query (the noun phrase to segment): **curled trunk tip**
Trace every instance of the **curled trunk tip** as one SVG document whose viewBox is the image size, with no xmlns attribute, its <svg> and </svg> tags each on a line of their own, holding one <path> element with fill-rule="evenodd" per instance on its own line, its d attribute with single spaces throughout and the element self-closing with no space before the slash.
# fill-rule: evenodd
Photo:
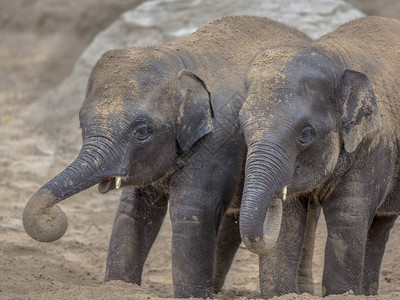
<svg viewBox="0 0 400 300">
<path fill-rule="evenodd" d="M 67 229 L 68 223 L 66 215 L 56 203 L 57 203 L 56 199 L 48 189 L 40 189 L 30 198 L 25 207 L 23 214 L 23 224 L 24 228 L 30 237 L 41 242 L 51 242 L 56 240 L 63 236 Z"/>
<path fill-rule="evenodd" d="M 274 198 L 270 203 L 269 207 L 266 213 L 264 221 L 261 235 L 256 237 L 253 239 L 249 239 L 246 233 L 242 234 L 242 239 L 247 249 L 253 253 L 258 254 L 264 254 L 271 250 L 275 245 L 279 236 L 282 218 L 282 201 L 278 198 Z"/>
</svg>

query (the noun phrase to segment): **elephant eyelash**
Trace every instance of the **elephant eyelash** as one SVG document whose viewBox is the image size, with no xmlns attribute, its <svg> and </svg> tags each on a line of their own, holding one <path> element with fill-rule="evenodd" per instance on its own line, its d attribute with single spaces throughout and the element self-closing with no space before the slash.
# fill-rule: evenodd
<svg viewBox="0 0 400 300">
<path fill-rule="evenodd" d="M 310 124 L 304 126 L 297 137 L 297 139 L 296 139 L 298 143 L 303 149 L 311 145 L 311 144 L 314 140 L 317 134 L 317 133 L 314 127 Z"/>
<path fill-rule="evenodd" d="M 153 128 L 151 124 L 148 120 L 143 118 L 144 119 L 138 119 L 132 126 L 133 135 L 135 136 L 136 140 L 142 143 L 145 142 L 149 141 L 153 135 Z"/>
</svg>

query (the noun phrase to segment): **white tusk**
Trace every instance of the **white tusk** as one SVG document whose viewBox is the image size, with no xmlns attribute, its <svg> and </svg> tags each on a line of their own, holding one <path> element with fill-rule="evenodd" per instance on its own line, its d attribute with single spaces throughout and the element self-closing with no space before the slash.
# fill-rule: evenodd
<svg viewBox="0 0 400 300">
<path fill-rule="evenodd" d="M 285 186 L 284 188 L 283 186 L 282 193 L 282 200 L 285 201 L 287 197 L 287 186 Z"/>
<path fill-rule="evenodd" d="M 115 187 L 117 190 L 121 188 L 121 178 L 120 176 L 116 176 L 115 179 Z"/>
</svg>

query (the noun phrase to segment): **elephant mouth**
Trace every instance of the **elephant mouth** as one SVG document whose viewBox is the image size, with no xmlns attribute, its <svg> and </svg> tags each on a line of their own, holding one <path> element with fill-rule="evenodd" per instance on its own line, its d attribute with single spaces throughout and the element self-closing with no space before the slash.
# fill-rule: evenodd
<svg viewBox="0 0 400 300">
<path fill-rule="evenodd" d="M 100 193 L 104 194 L 112 190 L 117 189 L 117 190 L 124 186 L 126 182 L 126 178 L 120 176 L 116 176 L 114 177 L 108 177 L 104 179 L 101 180 L 98 185 L 98 189 Z"/>
</svg>

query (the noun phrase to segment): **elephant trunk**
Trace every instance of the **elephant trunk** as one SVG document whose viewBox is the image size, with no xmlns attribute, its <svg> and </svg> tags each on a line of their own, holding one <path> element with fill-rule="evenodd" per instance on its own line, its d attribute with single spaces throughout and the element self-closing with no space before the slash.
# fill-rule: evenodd
<svg viewBox="0 0 400 300">
<path fill-rule="evenodd" d="M 286 186 L 290 179 L 291 167 L 292 163 L 284 149 L 269 142 L 260 142 L 250 147 L 247 156 L 245 182 L 241 207 L 240 220 L 240 228 L 242 239 L 246 247 L 252 252 L 258 254 L 263 254 L 270 250 L 275 244 L 278 238 L 280 229 L 282 214 L 282 201 L 277 196 L 281 190 L 284 200 L 286 196 Z"/>
<path fill-rule="evenodd" d="M 54 241 L 63 236 L 67 229 L 68 223 L 66 216 L 57 203 L 94 185 L 107 175 L 105 171 L 106 160 L 103 152 L 95 154 L 93 148 L 87 147 L 83 147 L 80 154 L 73 163 L 43 186 L 30 198 L 25 207 L 23 214 L 23 225 L 27 233 L 34 239 L 43 242 L 49 242 Z"/>
</svg>

